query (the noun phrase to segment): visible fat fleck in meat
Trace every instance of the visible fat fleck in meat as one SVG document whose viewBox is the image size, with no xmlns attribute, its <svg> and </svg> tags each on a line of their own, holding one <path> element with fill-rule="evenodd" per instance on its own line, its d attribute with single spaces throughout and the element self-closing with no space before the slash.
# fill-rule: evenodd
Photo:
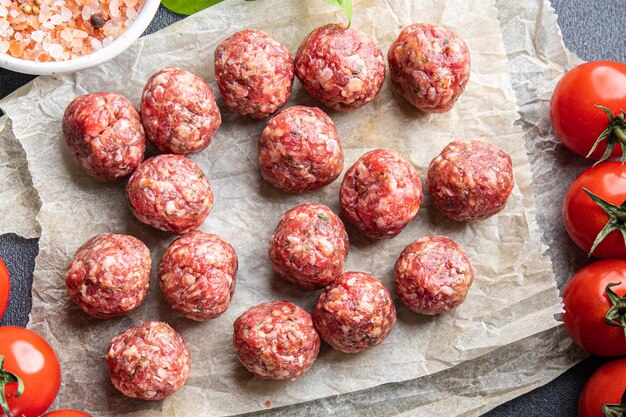
<svg viewBox="0 0 626 417">
<path fill-rule="evenodd" d="M 464 41 L 455 33 L 437 25 L 416 23 L 405 28 L 391 45 L 388 54 L 390 77 L 397 93 L 403 97 L 419 110 L 430 112 L 445 112 L 450 110 L 464 90 L 470 77 L 470 53 Z"/>
<path fill-rule="evenodd" d="M 325 288 L 318 298 L 313 317 L 315 325 L 322 339 L 336 349 L 348 353 L 354 353 L 368 350 L 382 343 L 388 335 L 396 321 L 396 311 L 387 288 L 378 280 L 372 276 L 362 272 L 345 272 L 335 282 Z"/>
<path fill-rule="evenodd" d="M 221 116 L 210 86 L 200 77 L 187 71 L 174 67 L 170 67 L 159 71 L 151 76 L 143 90 L 141 106 L 143 125 L 148 139 L 164 153 L 185 154 L 199 152 L 208 146 L 221 123 Z"/>
<path fill-rule="evenodd" d="M 420 207 L 422 199 L 422 183 L 416 170 L 396 152 L 386 149 L 377 149 L 362 155 L 346 173 L 341 186 L 340 196 L 343 215 L 370 238 L 383 239 L 392 238 L 401 232 L 404 227 L 415 218 Z"/>
<path fill-rule="evenodd" d="M 427 188 L 430 197 L 438 208 L 449 217 L 458 221 L 476 221 L 485 219 L 501 211 L 505 206 L 514 186 L 512 163 L 510 156 L 502 150 L 491 144 L 476 140 L 459 140 L 451 143 L 444 148 L 441 154 L 432 160 L 429 167 L 427 178 Z"/>
<path fill-rule="evenodd" d="M 301 106 L 292 106 L 282 111 L 270 120 L 262 133 L 259 143 L 259 163 L 263 178 L 279 189 L 299 193 L 314 190 L 329 184 L 337 178 L 343 169 L 343 149 L 335 125 L 327 114 L 317 108 Z"/>
<path fill-rule="evenodd" d="M 252 307 L 240 316 L 233 325 L 234 329 L 233 344 L 240 362 L 251 372 L 263 378 L 294 381 L 311 368 L 318 355 L 320 347 L 320 338 L 313 324 L 311 316 L 303 309 L 288 301 L 275 301 Z"/>
<path fill-rule="evenodd" d="M 333 282 L 342 272 L 349 248 L 348 236 L 342 222 L 336 214 L 328 207 L 320 204 L 308 203 L 293 208 L 285 213 L 270 240 L 269 255 L 274 271 L 283 278 L 305 289 L 311 290 L 321 288 Z"/>
<path fill-rule="evenodd" d="M 369 36 L 362 32 L 352 28 L 347 29 L 343 26 L 338 24 L 329 24 L 316 29 L 307 36 L 301 44 L 296 55 L 295 64 L 296 75 L 304 87 L 315 99 L 336 110 L 345 111 L 360 107 L 371 101 L 379 92 L 385 79 L 386 73 L 384 57 L 378 46 Z"/>
<path fill-rule="evenodd" d="M 214 56 L 216 82 L 226 105 L 235 112 L 245 116 L 262 119 L 278 111 L 291 97 L 294 74 L 293 58 L 290 51 L 269 35 L 263 32 L 255 30 L 244 30 L 234 34 L 220 43 L 216 49 Z"/>
<path fill-rule="evenodd" d="M 181 388 L 189 377 L 191 365 L 189 348 L 180 335 L 166 323 L 158 322 L 146 322 L 117 335 L 111 340 L 106 356 L 110 378 L 114 386 L 127 397 L 149 400 L 160 400 L 172 394 Z"/>
<path fill-rule="evenodd" d="M 401 301 L 412 310 L 421 314 L 439 314 L 448 312 L 465 301 L 468 291 L 474 280 L 474 274 L 467 256 L 458 244 L 449 238 L 442 236 L 427 236 L 412 243 L 406 247 L 396 262 L 394 277 L 394 288 Z"/>
<path fill-rule="evenodd" d="M 126 190 L 131 210 L 140 221 L 161 230 L 174 233 L 183 234 L 200 226 L 208 215 L 213 205 L 213 193 L 209 182 L 198 165 L 187 157 L 176 155 L 159 155 L 143 162 L 131 177 L 127 185 Z"/>
<path fill-rule="evenodd" d="M 175 240 L 167 249 L 162 258 L 158 272 L 160 288 L 167 302 L 178 312 L 191 319 L 201 321 L 216 317 L 224 313 L 230 304 L 235 288 L 236 275 L 238 267 L 237 255 L 231 245 L 217 235 L 196 231 L 192 231 Z"/>
<path fill-rule="evenodd" d="M 150 251 L 141 241 L 134 237 L 125 235 L 106 233 L 91 238 L 79 248 L 68 266 L 65 277 L 67 289 L 71 299 L 85 312 L 94 317 L 104 319 L 127 314 L 140 306 L 146 296 L 149 285 L 151 266 Z"/>
<path fill-rule="evenodd" d="M 100 92 L 81 96 L 72 101 L 65 111 L 62 123 L 64 137 L 74 159 L 85 172 L 97 180 L 103 182 L 115 181 L 131 174 L 138 167 L 144 156 L 146 139 L 139 114 L 130 101 L 120 94 L 111 92 Z"/>
</svg>

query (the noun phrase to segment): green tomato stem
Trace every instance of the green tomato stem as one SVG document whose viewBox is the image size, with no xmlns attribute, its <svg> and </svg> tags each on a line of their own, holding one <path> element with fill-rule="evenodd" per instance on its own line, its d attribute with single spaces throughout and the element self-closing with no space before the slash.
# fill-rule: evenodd
<svg viewBox="0 0 626 417">
<path fill-rule="evenodd" d="M 602 230 L 598 234 L 588 254 L 590 257 L 596 248 L 608 235 L 614 231 L 619 231 L 622 235 L 625 247 L 626 245 L 626 200 L 619 206 L 609 203 L 586 188 L 582 189 L 592 200 L 595 203 L 608 215 L 609 219 Z"/>
<path fill-rule="evenodd" d="M 0 355 L 0 406 L 6 415 L 8 417 L 12 417 L 11 411 L 7 401 L 5 387 L 9 384 L 14 383 L 18 383 L 18 388 L 14 396 L 18 397 L 22 395 L 24 391 L 24 385 L 22 380 L 16 375 L 5 369 L 4 368 L 4 355 Z"/>
<path fill-rule="evenodd" d="M 621 398 L 621 404 L 604 404 L 602 407 L 602 411 L 606 417 L 626 417 L 626 389 Z"/>
</svg>

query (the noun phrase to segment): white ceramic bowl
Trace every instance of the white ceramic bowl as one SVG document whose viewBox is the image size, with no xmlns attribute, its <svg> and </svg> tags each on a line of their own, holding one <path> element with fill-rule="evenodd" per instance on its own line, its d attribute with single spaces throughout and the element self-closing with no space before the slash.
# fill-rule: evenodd
<svg viewBox="0 0 626 417">
<path fill-rule="evenodd" d="M 128 48 L 131 44 L 139 38 L 148 26 L 154 17 L 160 5 L 160 0 L 146 0 L 132 25 L 129 27 L 110 44 L 95 52 L 68 61 L 50 62 L 40 62 L 16 58 L 9 55 L 0 53 L 0 67 L 4 68 L 17 72 L 38 75 L 42 75 L 68 73 L 77 71 L 95 66 L 112 59 Z"/>
</svg>

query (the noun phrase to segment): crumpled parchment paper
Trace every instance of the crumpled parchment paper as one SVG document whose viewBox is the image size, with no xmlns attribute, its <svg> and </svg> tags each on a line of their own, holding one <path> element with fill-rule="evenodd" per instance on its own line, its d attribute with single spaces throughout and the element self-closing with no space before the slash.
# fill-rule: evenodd
<svg viewBox="0 0 626 417">
<path fill-rule="evenodd" d="M 39 211 L 40 202 L 36 191 L 33 186 L 24 150 L 13 134 L 10 121 L 6 116 L 1 116 L 0 121 L 0 234 L 14 233 L 27 238 L 40 237 L 40 228 L 35 218 Z"/>
<path fill-rule="evenodd" d="M 276 298 L 289 298 L 310 309 L 316 295 L 303 293 L 273 277 L 267 261 L 267 240 L 282 213 L 294 205 L 317 200 L 338 210 L 338 181 L 324 190 L 300 197 L 279 193 L 261 180 L 256 163 L 256 141 L 264 123 L 244 120 L 224 110 L 224 123 L 210 148 L 193 158 L 203 167 L 216 192 L 216 206 L 202 229 L 219 233 L 237 248 L 241 264 L 233 305 L 224 316 L 204 324 L 191 323 L 173 314 L 159 295 L 155 280 L 145 306 L 128 317 L 109 321 L 90 320 L 71 304 L 63 287 L 63 272 L 74 251 L 93 234 L 110 231 L 134 234 L 151 246 L 155 266 L 172 236 L 157 232 L 134 220 L 125 206 L 123 184 L 105 185 L 95 183 L 74 165 L 60 135 L 60 118 L 67 103 L 78 94 L 107 89 L 122 91 L 137 104 L 143 83 L 153 71 L 173 63 L 213 80 L 211 53 L 219 40 L 246 25 L 268 31 L 295 52 L 299 42 L 312 28 L 337 18 L 330 7 L 283 0 L 244 3 L 232 0 L 140 41 L 116 60 L 99 68 L 70 76 L 36 79 L 27 95 L 0 103 L 13 121 L 13 130 L 26 151 L 34 183 L 43 201 L 38 219 L 43 230 L 35 277 L 32 326 L 55 345 L 63 363 L 64 384 L 59 401 L 64 407 L 78 407 L 97 415 L 163 415 L 229 414 L 265 408 L 265 401 L 280 406 L 431 374 L 498 349 L 492 354 L 427 378 L 434 384 L 467 400 L 451 402 L 427 389 L 420 395 L 413 390 L 423 378 L 405 384 L 414 409 L 421 403 L 430 411 L 482 409 L 496 404 L 475 393 L 497 393 L 502 401 L 520 392 L 527 368 L 498 366 L 503 346 L 556 325 L 552 317 L 560 308 L 549 262 L 541 254 L 540 234 L 536 228 L 530 173 L 521 130 L 513 126 L 517 113 L 494 2 L 464 2 L 360 1 L 355 4 L 355 26 L 373 35 L 385 50 L 403 26 L 414 21 L 442 22 L 465 38 L 473 53 L 473 79 L 455 109 L 446 115 L 419 115 L 394 97 L 387 84 L 375 102 L 350 114 L 331 113 L 346 147 L 346 167 L 365 151 L 378 146 L 388 146 L 406 154 L 424 177 L 428 163 L 448 141 L 458 137 L 476 137 L 488 140 L 508 151 L 515 161 L 517 186 L 504 213 L 480 224 L 460 225 L 447 220 L 426 201 L 418 218 L 394 241 L 370 242 L 350 228 L 352 247 L 346 268 L 369 271 L 389 285 L 393 262 L 405 244 L 427 233 L 448 234 L 466 248 L 478 275 L 467 302 L 453 314 L 437 318 L 418 317 L 399 305 L 399 323 L 383 346 L 361 355 L 346 355 L 324 348 L 313 370 L 297 383 L 276 383 L 254 379 L 238 364 L 230 346 L 232 320 L 250 305 Z M 148 318 L 168 321 L 182 333 L 192 348 L 193 372 L 185 389 L 162 403 L 146 403 L 124 399 L 109 385 L 102 357 L 109 339 L 118 332 Z M 512 346 L 544 346 L 547 352 L 563 343 L 549 332 L 521 341 Z M 316 105 L 297 85 L 292 103 Z M 351 395 L 374 399 L 391 385 Z M 511 362 L 528 356 L 509 352 Z M 453 376 L 457 368 L 463 379 Z"/>
</svg>

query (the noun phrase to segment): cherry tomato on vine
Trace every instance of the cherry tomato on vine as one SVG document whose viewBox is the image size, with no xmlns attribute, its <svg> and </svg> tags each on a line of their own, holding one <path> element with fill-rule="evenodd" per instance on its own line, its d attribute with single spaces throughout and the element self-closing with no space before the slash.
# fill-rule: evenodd
<svg viewBox="0 0 626 417">
<path fill-rule="evenodd" d="M 4 262 L 0 258 L 0 321 L 3 317 L 5 312 L 8 305 L 10 289 L 10 279 L 8 271 Z"/>
<path fill-rule="evenodd" d="M 0 328 L 0 372 L 0 387 L 4 387 L 4 396 L 0 396 L 0 417 L 11 415 L 15 417 L 38 417 L 48 409 L 56 397 L 60 386 L 61 374 L 58 358 L 49 344 L 39 335 L 29 330 L 20 327 L 6 326 Z M 21 390 L 21 395 L 17 395 Z"/>
<path fill-rule="evenodd" d="M 578 346 L 593 354 L 603 356 L 617 356 L 626 355 L 626 335 L 624 326 L 626 326 L 626 299 L 621 298 L 626 294 L 626 260 L 619 259 L 595 262 L 583 268 L 575 274 L 568 283 L 563 293 L 564 312 L 562 319 L 569 335 Z"/>
<path fill-rule="evenodd" d="M 626 107 L 626 64 L 609 61 L 594 61 L 577 66 L 564 75 L 556 87 L 552 96 L 550 114 L 553 130 L 564 145 L 577 154 L 596 160 L 601 160 L 622 155 L 626 158 L 626 125 L 623 111 Z"/>
<path fill-rule="evenodd" d="M 45 414 L 41 417 L 92 417 L 92 416 L 83 412 L 75 410 L 57 410 Z"/>
<path fill-rule="evenodd" d="M 624 415 L 626 408 L 624 394 L 626 390 L 626 359 L 620 359 L 608 363 L 599 368 L 590 378 L 587 382 L 581 394 L 579 401 L 579 412 L 578 417 L 619 417 Z"/>
<path fill-rule="evenodd" d="M 576 178 L 566 193 L 563 208 L 563 216 L 565 229 L 576 245 L 591 255 L 601 258 L 626 258 L 626 165 L 619 162 L 604 162 L 586 170 Z"/>
</svg>

